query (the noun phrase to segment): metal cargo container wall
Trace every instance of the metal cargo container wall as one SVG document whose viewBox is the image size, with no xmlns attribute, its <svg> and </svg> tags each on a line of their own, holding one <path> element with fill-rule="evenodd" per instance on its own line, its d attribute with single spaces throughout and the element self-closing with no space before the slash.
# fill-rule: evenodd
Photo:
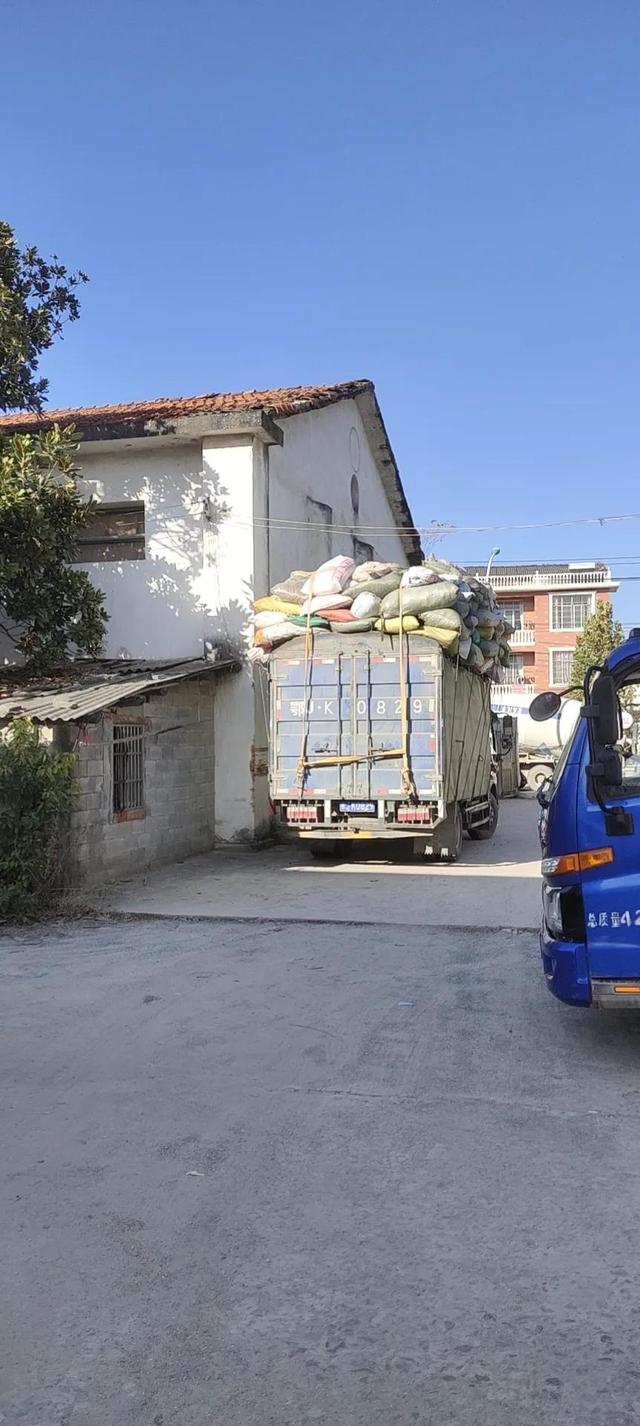
<svg viewBox="0 0 640 1426">
<path fill-rule="evenodd" d="M 485 795 L 490 782 L 491 760 L 490 728 L 491 724 L 490 685 L 486 679 L 443 656 L 442 660 L 443 758 L 445 769 L 445 800 L 447 804 L 459 801 L 465 803 Z"/>
<path fill-rule="evenodd" d="M 315 640 L 310 655 L 305 662 L 304 639 L 291 641 L 272 657 L 271 795 L 276 800 L 294 797 L 362 799 L 404 798 L 407 794 L 402 782 L 402 731 L 398 639 L 387 636 L 335 636 L 324 634 Z M 406 659 L 405 678 L 407 693 L 407 739 L 411 769 L 418 797 L 425 800 L 441 800 L 443 780 L 440 737 L 442 660 L 439 649 L 421 639 L 411 640 Z M 302 778 L 301 759 L 313 764 Z M 327 765 L 312 766 L 326 758 Z"/>
</svg>

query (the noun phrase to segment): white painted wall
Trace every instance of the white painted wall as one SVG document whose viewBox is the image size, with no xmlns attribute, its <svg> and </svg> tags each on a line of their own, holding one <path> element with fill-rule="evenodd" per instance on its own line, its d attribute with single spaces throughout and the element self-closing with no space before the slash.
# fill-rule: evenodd
<svg viewBox="0 0 640 1426">
<path fill-rule="evenodd" d="M 395 524 L 375 461 L 370 449 L 356 403 L 348 401 L 280 421 L 285 437 L 282 448 L 272 447 L 269 452 L 269 512 L 271 519 L 284 519 L 305 522 L 312 518 L 306 496 L 331 506 L 335 523 L 357 535 L 359 526 L 391 527 Z M 326 557 L 326 535 L 323 529 L 304 528 L 288 530 L 271 525 L 270 571 L 272 583 L 283 577 L 293 568 L 313 568 Z M 369 534 L 363 529 L 361 538 L 374 546 L 376 556 L 406 564 L 406 555 L 399 535 Z M 332 534 L 331 554 L 352 554 L 352 533 Z M 360 498 L 360 517 L 354 516 L 351 503 L 351 478 L 354 473 L 358 477 Z"/>
<path fill-rule="evenodd" d="M 202 656 L 204 639 L 221 632 L 237 636 L 247 603 L 242 586 L 242 551 L 252 526 L 241 521 L 250 511 L 253 462 L 251 441 L 236 443 L 209 441 L 204 445 L 199 441 L 183 446 L 126 449 L 116 442 L 107 451 L 95 452 L 87 445 L 81 451 L 81 489 L 105 504 L 141 500 L 145 506 L 146 559 L 81 565 L 105 595 L 109 617 L 104 652 L 108 657 L 175 658 Z M 205 496 L 210 497 L 212 517 L 209 521 L 203 511 Z M 229 508 L 229 517 L 222 514 L 222 507 Z"/>
</svg>

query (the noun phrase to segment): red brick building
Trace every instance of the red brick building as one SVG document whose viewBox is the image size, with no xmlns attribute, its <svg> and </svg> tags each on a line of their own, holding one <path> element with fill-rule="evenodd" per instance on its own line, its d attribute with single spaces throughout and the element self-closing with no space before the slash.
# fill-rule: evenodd
<svg viewBox="0 0 640 1426">
<path fill-rule="evenodd" d="M 607 566 L 600 563 L 575 563 L 496 565 L 491 570 L 491 583 L 515 631 L 511 641 L 513 652 L 512 668 L 505 671 L 505 683 L 512 691 L 530 694 L 549 688 L 563 688 L 570 682 L 572 658 L 578 637 L 588 619 L 595 611 L 597 602 L 608 602 L 619 587 Z M 483 579 L 484 571 L 469 570 Z"/>
</svg>

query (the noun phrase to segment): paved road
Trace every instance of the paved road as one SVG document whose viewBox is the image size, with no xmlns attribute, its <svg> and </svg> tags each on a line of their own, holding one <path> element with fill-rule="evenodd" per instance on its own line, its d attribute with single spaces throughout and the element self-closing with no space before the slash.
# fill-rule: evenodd
<svg viewBox="0 0 640 1426">
<path fill-rule="evenodd" d="M 622 1426 L 640 1420 L 636 1236 L 640 1155 L 638 1093 L 640 1022 L 562 1009 L 549 998 L 538 975 L 535 939 L 530 933 L 413 932 L 403 927 L 189 924 L 88 922 L 3 939 L 4 1023 L 0 1039 L 3 1308 L 0 1409 L 4 1426 L 482 1426 Z"/>
<path fill-rule="evenodd" d="M 534 929 L 540 924 L 540 854 L 537 830 L 537 803 L 531 794 L 512 801 L 502 801 L 498 832 L 492 842 L 465 842 L 461 862 L 451 867 L 411 861 L 387 863 L 371 858 L 371 847 L 365 843 L 360 856 L 332 864 L 315 863 L 305 847 L 257 853 L 220 852 L 192 858 L 120 885 L 103 898 L 104 906 L 118 912 L 176 916 L 307 918 L 312 921 L 350 920 L 374 924 L 392 919 L 399 924 L 435 927 L 493 925 Z"/>
</svg>

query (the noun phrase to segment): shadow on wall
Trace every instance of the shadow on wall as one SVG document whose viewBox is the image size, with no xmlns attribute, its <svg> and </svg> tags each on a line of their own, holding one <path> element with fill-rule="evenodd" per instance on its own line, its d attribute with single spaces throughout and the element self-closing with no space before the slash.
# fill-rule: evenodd
<svg viewBox="0 0 640 1426">
<path fill-rule="evenodd" d="M 99 501 L 145 502 L 146 560 L 109 561 L 84 565 L 94 585 L 103 591 L 114 616 L 110 634 L 108 625 L 104 649 L 114 658 L 194 657 L 203 654 L 205 642 L 244 654 L 247 620 L 254 596 L 252 584 L 238 575 L 235 589 L 220 579 L 220 557 L 226 537 L 225 523 L 229 515 L 229 492 L 215 472 L 207 470 L 206 491 L 203 470 L 160 469 L 142 480 L 138 469 L 123 477 L 116 495 L 87 471 L 87 483 Z M 0 610 L 0 666 L 21 666 L 24 662 L 12 639 L 3 630 Z"/>
<path fill-rule="evenodd" d="M 237 596 L 230 598 L 229 581 L 224 589 L 220 576 L 220 557 L 225 542 L 225 522 L 230 513 L 229 492 L 215 472 L 207 470 L 206 491 L 203 470 L 159 470 L 142 482 L 135 472 L 123 480 L 119 497 L 123 502 L 144 500 L 146 533 L 146 560 L 86 565 L 91 580 L 106 593 L 108 607 L 118 581 L 130 580 L 133 601 L 143 598 L 145 624 L 141 645 L 138 628 L 132 619 L 132 648 L 127 644 L 125 619 L 123 638 L 119 638 L 122 615 L 114 603 L 115 646 L 110 650 L 115 657 L 163 657 L 169 647 L 171 657 L 182 640 L 173 638 L 168 625 L 183 624 L 186 640 L 175 657 L 196 655 L 206 640 L 242 651 L 244 647 L 243 633 L 254 594 L 249 582 L 238 580 Z M 139 570 L 142 574 L 143 596 L 134 576 Z M 98 499 L 109 499 L 108 494 L 98 490 Z"/>
</svg>

